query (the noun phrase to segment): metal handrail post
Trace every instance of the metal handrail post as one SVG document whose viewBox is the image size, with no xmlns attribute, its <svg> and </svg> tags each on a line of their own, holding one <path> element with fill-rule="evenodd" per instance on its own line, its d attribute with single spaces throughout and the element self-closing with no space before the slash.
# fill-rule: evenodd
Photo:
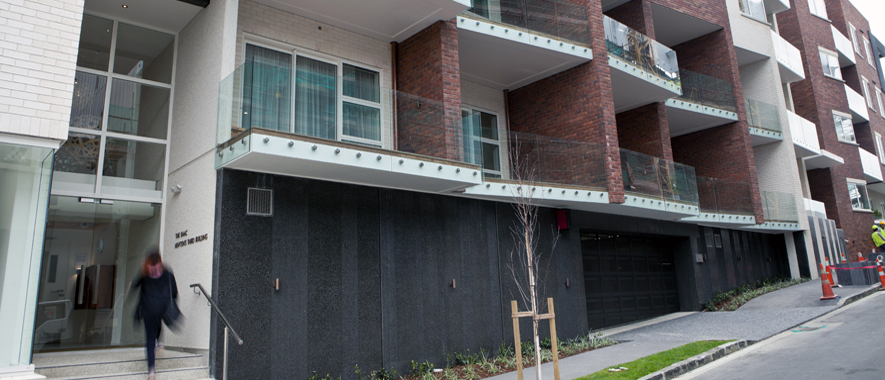
<svg viewBox="0 0 885 380">
<path fill-rule="evenodd" d="M 223 364 L 223 369 L 222 380 L 227 380 L 227 371 L 228 365 L 227 367 L 228 349 L 228 332 L 229 330 L 227 326 L 225 326 L 224 331 L 224 341 Z"/>
</svg>

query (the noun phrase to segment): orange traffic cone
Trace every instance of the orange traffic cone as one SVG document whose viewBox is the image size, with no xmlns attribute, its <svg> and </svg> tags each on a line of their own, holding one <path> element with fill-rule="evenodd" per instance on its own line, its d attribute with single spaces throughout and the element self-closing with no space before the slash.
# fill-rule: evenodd
<svg viewBox="0 0 885 380">
<path fill-rule="evenodd" d="M 879 291 L 885 290 L 885 272 L 883 272 L 883 269 L 881 265 L 878 268 L 878 270 L 881 286 L 879 290 L 881 290 Z"/>
<path fill-rule="evenodd" d="M 830 270 L 830 265 L 828 257 L 825 257 L 826 267 L 826 271 L 825 273 L 828 280 L 831 286 L 835 285 L 834 281 L 832 277 L 832 274 Z"/>
<path fill-rule="evenodd" d="M 861 252 L 858 252 L 858 262 L 864 261 L 864 260 L 863 256 Z"/>
<path fill-rule="evenodd" d="M 832 288 L 829 283 L 824 277 L 824 273 L 822 271 L 821 276 L 822 291 L 823 295 L 819 300 L 828 300 L 837 298 L 839 296 L 834 294 Z M 881 275 L 881 268 L 880 273 Z"/>
<path fill-rule="evenodd" d="M 848 261 L 846 260 L 844 252 L 841 252 L 840 254 L 841 258 L 841 262 L 844 263 Z"/>
</svg>

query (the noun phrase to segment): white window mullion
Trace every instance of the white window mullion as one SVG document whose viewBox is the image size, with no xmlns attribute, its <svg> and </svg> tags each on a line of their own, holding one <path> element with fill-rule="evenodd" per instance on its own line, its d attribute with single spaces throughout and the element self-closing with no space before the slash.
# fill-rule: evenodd
<svg viewBox="0 0 885 380">
<path fill-rule="evenodd" d="M 849 23 L 849 32 L 853 46 L 855 51 L 858 55 L 862 55 L 862 53 L 859 45 L 857 39 L 857 30 L 853 25 Z"/>
<path fill-rule="evenodd" d="M 875 67 L 873 58 L 872 54 L 869 40 L 867 37 L 863 37 L 864 42 L 864 46 L 867 57 L 867 61 L 870 65 Z"/>
<path fill-rule="evenodd" d="M 870 109 L 874 109 L 873 106 L 872 99 L 869 90 L 869 82 L 866 78 L 862 76 L 862 90 L 868 106 Z"/>
<path fill-rule="evenodd" d="M 885 164 L 885 151 L 883 151 L 882 137 L 880 133 L 876 132 L 875 133 L 875 140 L 877 151 L 880 161 L 880 163 Z"/>
</svg>

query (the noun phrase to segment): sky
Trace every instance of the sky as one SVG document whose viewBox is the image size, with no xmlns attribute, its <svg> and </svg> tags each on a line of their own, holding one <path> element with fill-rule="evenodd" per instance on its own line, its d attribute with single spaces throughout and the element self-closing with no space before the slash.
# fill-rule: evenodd
<svg viewBox="0 0 885 380">
<path fill-rule="evenodd" d="M 885 41 L 885 25 L 879 24 L 880 20 L 885 16 L 885 0 L 849 0 L 870 22 L 873 35 L 877 37 L 880 41 Z"/>
</svg>

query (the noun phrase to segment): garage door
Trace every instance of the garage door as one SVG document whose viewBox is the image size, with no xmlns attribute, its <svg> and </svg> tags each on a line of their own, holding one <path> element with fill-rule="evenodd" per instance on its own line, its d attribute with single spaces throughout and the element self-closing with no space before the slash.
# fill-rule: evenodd
<svg viewBox="0 0 885 380">
<path fill-rule="evenodd" d="M 673 241 L 669 239 L 583 232 L 581 236 L 587 311 L 589 328 L 594 329 L 621 324 L 679 311 L 679 307 L 675 268 L 673 256 Z"/>
</svg>

